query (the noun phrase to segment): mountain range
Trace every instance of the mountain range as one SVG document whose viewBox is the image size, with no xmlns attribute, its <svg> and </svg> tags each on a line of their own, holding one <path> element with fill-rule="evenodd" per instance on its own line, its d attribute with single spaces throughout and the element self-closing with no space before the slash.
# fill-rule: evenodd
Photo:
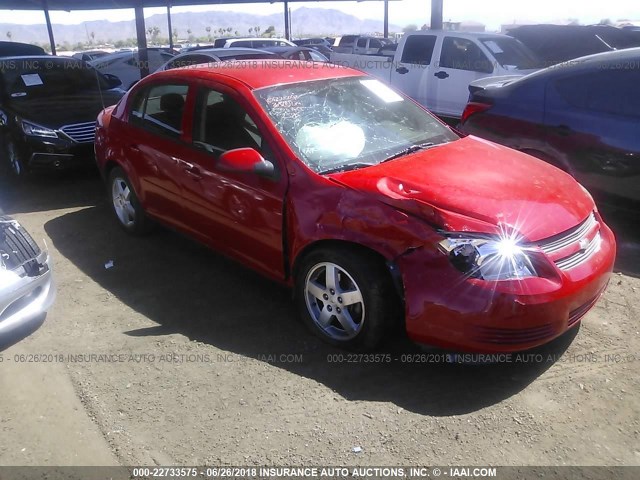
<svg viewBox="0 0 640 480">
<path fill-rule="evenodd" d="M 259 15 L 226 11 L 222 12 L 213 11 L 209 12 L 189 12 L 172 14 L 172 27 L 177 31 L 179 40 L 191 37 L 207 37 L 206 27 L 210 27 L 210 36 L 216 36 L 219 28 L 232 28 L 231 32 L 224 35 L 249 35 L 249 28 L 259 27 L 262 34 L 270 25 L 275 27 L 276 36 L 283 36 L 284 24 L 283 14 Z M 383 32 L 382 9 L 380 7 L 380 20 L 361 19 L 334 9 L 310 8 L 302 7 L 292 11 L 291 17 L 291 33 L 294 38 L 316 35 L 337 35 L 351 33 L 366 33 Z M 111 22 L 106 20 L 101 20 L 72 25 L 53 24 L 53 29 L 56 42 L 59 46 L 65 43 L 72 45 L 91 42 L 96 44 L 109 43 L 136 37 L 134 21 Z M 48 43 L 48 35 L 45 25 L 25 25 L 0 23 L 0 40 L 10 40 L 31 43 Z M 158 37 L 168 37 L 168 32 L 166 15 L 159 14 L 146 17 L 145 22 L 147 28 L 159 27 Z M 390 31 L 400 31 L 402 27 L 395 25 L 389 25 Z"/>
</svg>

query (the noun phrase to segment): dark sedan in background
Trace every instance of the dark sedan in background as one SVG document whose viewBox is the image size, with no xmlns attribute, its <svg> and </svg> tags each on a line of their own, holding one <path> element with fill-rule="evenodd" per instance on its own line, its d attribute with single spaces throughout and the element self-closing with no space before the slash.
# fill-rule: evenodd
<svg viewBox="0 0 640 480">
<path fill-rule="evenodd" d="M 329 62 L 329 58 L 316 49 L 309 47 L 300 47 L 278 46 L 276 47 L 264 47 L 263 49 L 278 55 L 282 58 L 289 60 L 297 60 L 323 62 Z"/>
<path fill-rule="evenodd" d="M 178 54 L 166 63 L 159 67 L 157 71 L 163 71 L 178 68 L 202 64 L 224 61 L 246 60 L 272 58 L 274 59 L 282 57 L 272 52 L 249 48 L 235 48 L 237 47 L 225 48 L 198 47 L 189 50 L 185 53 Z"/>
<path fill-rule="evenodd" d="M 476 135 L 530 154 L 546 161 L 568 172 L 601 200 L 621 206 L 636 208 L 640 199 L 640 78 L 640 48 L 594 55 L 574 60 L 571 64 L 548 68 L 525 77 L 498 77 L 479 80 L 470 85 L 470 101 L 462 116 L 460 128 L 465 133 Z"/>
<path fill-rule="evenodd" d="M 93 165 L 93 145 L 95 134 L 95 123 L 97 115 L 104 107 L 117 103 L 125 92 L 117 87 L 122 83 L 115 77 L 102 75 L 83 61 L 69 58 L 46 56 L 30 56 L 26 57 L 4 57 L 0 63 L 0 158 L 15 176 L 20 177 L 34 169 L 58 169 L 85 164 Z"/>
</svg>

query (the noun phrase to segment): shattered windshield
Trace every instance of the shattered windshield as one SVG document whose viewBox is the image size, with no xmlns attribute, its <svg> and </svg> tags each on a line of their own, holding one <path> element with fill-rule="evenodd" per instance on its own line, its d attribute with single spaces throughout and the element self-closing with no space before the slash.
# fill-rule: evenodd
<svg viewBox="0 0 640 480">
<path fill-rule="evenodd" d="M 319 174 L 374 165 L 412 151 L 412 147 L 427 145 L 431 146 L 455 140 L 459 137 L 411 101 L 407 100 L 381 82 L 367 77 L 350 77 L 268 87 L 257 90 L 256 95 L 278 129 L 301 160 Z"/>
</svg>

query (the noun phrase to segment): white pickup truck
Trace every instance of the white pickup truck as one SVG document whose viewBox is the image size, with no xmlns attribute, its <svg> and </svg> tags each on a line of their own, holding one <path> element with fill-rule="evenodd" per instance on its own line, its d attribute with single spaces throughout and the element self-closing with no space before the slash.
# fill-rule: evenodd
<svg viewBox="0 0 640 480">
<path fill-rule="evenodd" d="M 469 94 L 468 86 L 473 81 L 490 76 L 515 75 L 524 75 L 535 71 L 540 64 L 534 53 L 513 37 L 498 34 L 478 33 L 462 33 L 451 31 L 426 31 L 407 33 L 401 40 L 393 57 L 384 56 L 331 53 L 331 61 L 337 64 L 359 69 L 381 79 L 405 93 L 438 115 L 459 118 L 468 100 Z"/>
</svg>

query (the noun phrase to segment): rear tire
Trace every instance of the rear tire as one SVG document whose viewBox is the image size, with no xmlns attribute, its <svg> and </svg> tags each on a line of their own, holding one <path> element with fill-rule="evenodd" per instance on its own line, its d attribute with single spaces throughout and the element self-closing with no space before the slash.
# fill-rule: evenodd
<svg viewBox="0 0 640 480">
<path fill-rule="evenodd" d="M 379 346 L 397 322 L 398 312 L 398 300 L 389 275 L 380 259 L 372 254 L 352 248 L 335 247 L 317 249 L 306 255 L 299 266 L 295 281 L 295 297 L 300 316 L 311 331 L 326 342 L 337 347 L 358 351 L 372 350 Z"/>
<path fill-rule="evenodd" d="M 134 235 L 143 235 L 148 233 L 152 228 L 152 223 L 144 211 L 132 186 L 131 183 L 123 169 L 119 167 L 115 167 L 109 172 L 108 191 L 110 196 L 112 209 L 119 224 L 127 233 Z"/>
</svg>

